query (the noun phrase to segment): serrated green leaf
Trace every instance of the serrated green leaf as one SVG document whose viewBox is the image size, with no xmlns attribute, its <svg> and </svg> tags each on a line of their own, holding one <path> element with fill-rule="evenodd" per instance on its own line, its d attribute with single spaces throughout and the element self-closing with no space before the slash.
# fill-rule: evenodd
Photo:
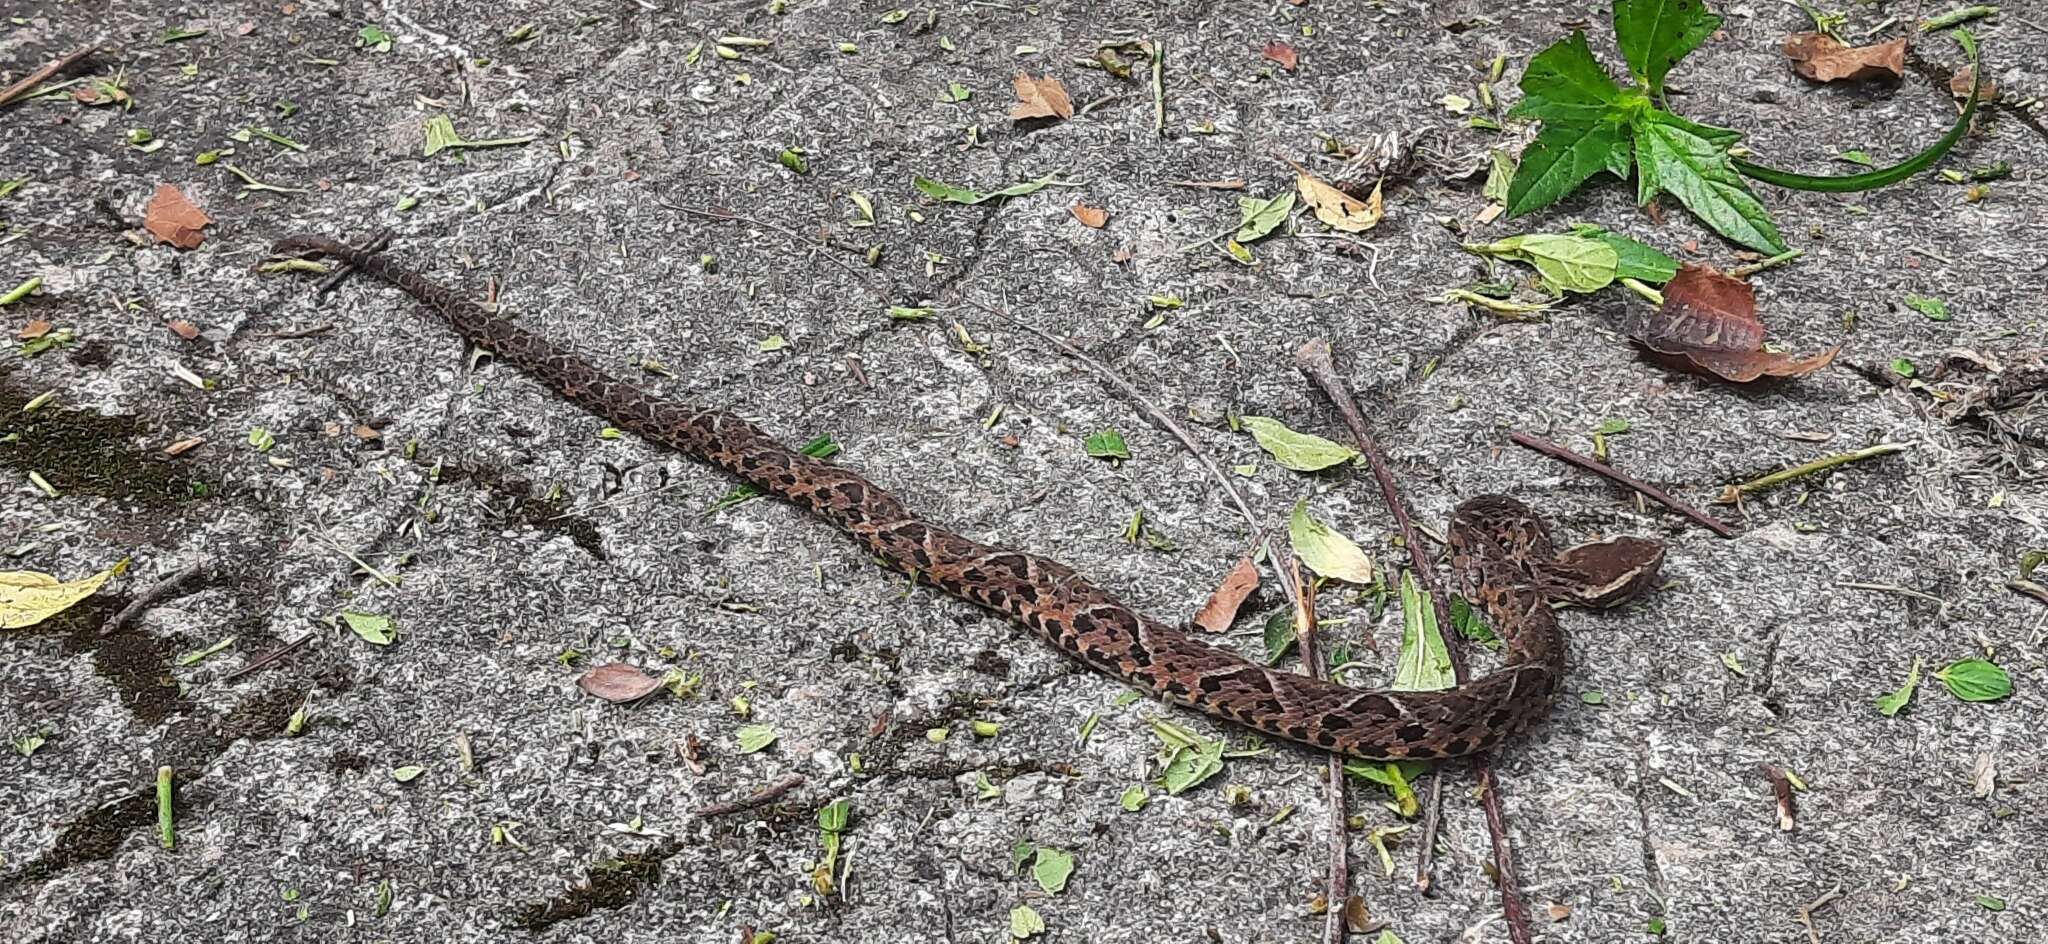
<svg viewBox="0 0 2048 944">
<path fill-rule="evenodd" d="M 1536 267 L 1547 286 L 1555 290 L 1582 293 L 1594 292 L 1613 283 L 1618 270 L 1619 256 L 1614 248 L 1601 240 L 1571 235 L 1538 233 L 1511 236 L 1489 244 L 1466 244 L 1465 248 L 1476 253 L 1527 262 Z"/>
<path fill-rule="evenodd" d="M 1251 242 L 1267 235 L 1284 222 L 1295 206 L 1296 197 L 1294 190 L 1288 190 L 1273 198 L 1267 199 L 1240 197 L 1238 201 L 1241 215 L 1239 227 L 1233 238 L 1236 243 L 1241 244 Z"/>
<path fill-rule="evenodd" d="M 1319 575 L 1363 586 L 1373 583 L 1373 569 L 1371 560 L 1354 542 L 1310 516 L 1304 500 L 1297 503 L 1290 518 L 1289 537 L 1296 554 L 1306 566 Z"/>
<path fill-rule="evenodd" d="M 1664 77 L 1676 64 L 1719 28 L 1722 18 L 1708 12 L 1702 0 L 1616 0 L 1613 6 L 1613 21 L 1618 43 L 1633 75 L 1652 94 L 1662 94 Z"/>
<path fill-rule="evenodd" d="M 345 611 L 340 614 L 344 622 L 354 633 L 367 642 L 376 645 L 388 645 L 396 638 L 391 619 L 380 615 L 349 611 Z"/>
<path fill-rule="evenodd" d="M 1748 189 L 1731 164 L 1723 137 L 1703 135 L 1700 126 L 1664 112 L 1653 110 L 1633 126 L 1639 174 L 1638 202 L 1646 204 L 1660 192 L 1672 194 L 1707 225 L 1730 240 L 1755 250 L 1776 254 L 1787 250 L 1759 199 Z M 1717 129 L 1705 129 L 1727 135 L 1734 134 Z"/>
<path fill-rule="evenodd" d="M 1391 689 L 1399 691 L 1430 691 L 1454 687 L 1457 683 L 1445 643 L 1439 630 L 1435 607 L 1429 594 L 1421 590 L 1412 573 L 1404 570 L 1400 584 L 1403 630 L 1396 677 Z"/>
<path fill-rule="evenodd" d="M 1971 658 L 1953 662 L 1935 674 L 1957 698 L 1972 702 L 1996 701 L 2012 694 L 2013 686 L 2010 677 L 2002 667 L 1984 660 Z"/>
<path fill-rule="evenodd" d="M 1352 460 L 1360 454 L 1356 449 L 1310 434 L 1296 432 L 1278 420 L 1261 416 L 1244 416 L 1239 418 L 1242 426 L 1250 431 L 1259 445 L 1284 467 L 1296 471 L 1313 472 Z"/>
<path fill-rule="evenodd" d="M 1038 847 L 1032 870 L 1032 876 L 1042 890 L 1049 894 L 1059 894 L 1065 887 L 1074 867 L 1074 858 L 1071 854 L 1048 847 Z"/>
<path fill-rule="evenodd" d="M 1548 123 L 1523 152 L 1508 195 L 1507 214 L 1512 218 L 1551 204 L 1569 194 L 1587 179 L 1603 170 L 1611 170 L 1617 152 L 1625 162 L 1633 146 L 1620 120 L 1615 118 L 1588 125 Z"/>
<path fill-rule="evenodd" d="M 1630 278 L 1653 284 L 1663 284 L 1676 276 L 1679 266 L 1677 260 L 1648 245 L 1591 224 L 1575 224 L 1572 230 L 1574 235 L 1601 240 L 1617 251 L 1617 278 Z"/>
<path fill-rule="evenodd" d="M 1890 717 L 1894 716 L 1910 702 L 1920 677 L 1922 662 L 1917 656 L 1913 662 L 1907 678 L 1902 686 L 1895 691 L 1879 697 L 1875 700 L 1878 709 L 1883 716 Z"/>
<path fill-rule="evenodd" d="M 1548 125 L 1565 124 L 1587 127 L 1607 121 L 1621 97 L 1621 89 L 1593 56 L 1583 32 L 1575 30 L 1571 36 L 1555 43 L 1532 57 L 1519 82 L 1524 97 L 1509 111 L 1512 116 L 1540 119 Z"/>
</svg>

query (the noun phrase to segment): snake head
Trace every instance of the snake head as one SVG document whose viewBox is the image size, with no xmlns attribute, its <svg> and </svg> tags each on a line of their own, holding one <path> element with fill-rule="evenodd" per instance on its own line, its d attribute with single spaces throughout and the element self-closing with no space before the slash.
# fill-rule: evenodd
<svg viewBox="0 0 2048 944">
<path fill-rule="evenodd" d="M 1548 570 L 1553 600 L 1594 608 L 1610 608 L 1631 600 L 1656 582 L 1665 554 L 1665 548 L 1660 542 L 1631 536 L 1621 536 L 1578 545 L 1561 552 Z"/>
</svg>

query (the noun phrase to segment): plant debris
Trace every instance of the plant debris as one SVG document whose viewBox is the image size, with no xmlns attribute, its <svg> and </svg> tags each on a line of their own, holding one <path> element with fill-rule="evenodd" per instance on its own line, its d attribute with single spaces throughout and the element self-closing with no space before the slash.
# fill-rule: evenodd
<svg viewBox="0 0 2048 944">
<path fill-rule="evenodd" d="M 1009 115 L 1013 120 L 1025 120 L 1039 118 L 1069 119 L 1074 112 L 1067 90 L 1061 80 L 1049 75 L 1033 79 L 1028 73 L 1018 73 L 1012 81 L 1019 101 L 1012 105 Z"/>
<path fill-rule="evenodd" d="M 1295 48 L 1285 43 L 1277 42 L 1270 42 L 1264 46 L 1261 52 L 1263 58 L 1275 63 L 1288 72 L 1293 72 L 1297 69 L 1298 61 L 1298 54 Z"/>
<path fill-rule="evenodd" d="M 1630 332 L 1636 341 L 1653 352 L 1675 358 L 1679 365 L 1738 383 L 1748 383 L 1763 377 L 1799 377 L 1828 365 L 1840 351 L 1841 345 L 1802 358 L 1763 349 L 1764 328 L 1757 315 L 1753 288 L 1746 282 L 1726 275 L 1707 266 L 1686 264 L 1664 289 L 1664 303 L 1647 315 L 1637 319 Z"/>
<path fill-rule="evenodd" d="M 1192 619 L 1194 624 L 1212 633 L 1224 633 L 1234 620 L 1243 601 L 1259 586 L 1260 578 L 1259 569 L 1247 555 L 1240 559 Z"/>
<path fill-rule="evenodd" d="M 1108 220 L 1108 212 L 1104 209 L 1077 203 L 1071 207 L 1071 212 L 1078 221 L 1089 228 L 1100 229 L 1104 227 Z"/>
<path fill-rule="evenodd" d="M 634 702 L 646 697 L 663 688 L 663 681 L 634 666 L 619 661 L 590 668 L 578 680 L 578 686 L 586 693 L 612 703 Z"/>
<path fill-rule="evenodd" d="M 31 571 L 0 572 L 0 629 L 18 629 L 33 626 L 89 597 L 121 568 L 118 566 L 75 581 L 64 582 L 48 574 Z"/>
<path fill-rule="evenodd" d="M 1818 32 L 1794 33 L 1783 42 L 1783 52 L 1797 74 L 1815 82 L 1861 81 L 1901 77 L 1908 40 L 1903 36 L 1887 42 L 1851 48 L 1832 36 Z"/>
<path fill-rule="evenodd" d="M 147 230 L 159 240 L 182 249 L 193 249 L 200 245 L 204 237 L 201 229 L 213 221 L 186 197 L 182 191 L 170 184 L 159 184 L 145 211 L 144 225 Z"/>
<path fill-rule="evenodd" d="M 1319 575 L 1361 586 L 1372 585 L 1374 570 L 1370 558 L 1352 541 L 1309 515 L 1304 500 L 1297 503 L 1290 518 L 1289 537 L 1301 562 Z"/>
<path fill-rule="evenodd" d="M 1385 215 L 1381 184 L 1377 182 L 1365 201 L 1355 198 L 1297 165 L 1296 187 L 1302 201 L 1312 209 L 1317 219 L 1336 230 L 1353 233 L 1365 232 L 1376 226 Z"/>
</svg>

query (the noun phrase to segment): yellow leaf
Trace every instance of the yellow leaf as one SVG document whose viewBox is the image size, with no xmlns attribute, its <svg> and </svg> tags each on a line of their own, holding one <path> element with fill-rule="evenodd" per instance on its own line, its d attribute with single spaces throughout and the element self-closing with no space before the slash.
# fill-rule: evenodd
<svg viewBox="0 0 2048 944">
<path fill-rule="evenodd" d="M 0 629 L 18 629 L 35 625 L 90 596 L 115 573 L 111 568 L 98 574 L 74 582 L 61 582 L 51 575 L 29 571 L 0 572 Z"/>
<path fill-rule="evenodd" d="M 1308 514 L 1304 500 L 1297 503 L 1290 518 L 1289 535 L 1294 551 L 1304 564 L 1320 575 L 1361 586 L 1373 583 L 1373 568 L 1371 560 L 1356 544 Z"/>
<path fill-rule="evenodd" d="M 1355 233 L 1367 231 L 1376 226 L 1384 214 L 1381 184 L 1376 184 L 1367 201 L 1359 201 L 1335 187 L 1304 171 L 1298 172 L 1296 185 L 1303 202 L 1310 206 L 1319 220 L 1336 230 Z"/>
</svg>

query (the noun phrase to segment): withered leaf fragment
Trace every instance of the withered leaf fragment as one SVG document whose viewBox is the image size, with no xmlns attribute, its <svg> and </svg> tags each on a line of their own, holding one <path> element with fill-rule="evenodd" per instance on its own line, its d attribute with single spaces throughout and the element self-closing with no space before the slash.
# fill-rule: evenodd
<svg viewBox="0 0 2048 944">
<path fill-rule="evenodd" d="M 162 241 L 183 249 L 195 249 L 203 240 L 202 228 L 213 221 L 174 185 L 159 184 L 145 211 L 144 225 L 148 231 Z"/>
<path fill-rule="evenodd" d="M 1789 35 L 1783 46 L 1783 52 L 1800 76 L 1816 82 L 1859 81 L 1900 77 L 1902 73 L 1907 40 L 1903 37 L 1870 46 L 1850 47 L 1823 33 L 1806 32 Z"/>
<path fill-rule="evenodd" d="M 1010 110 L 1010 117 L 1014 120 L 1041 118 L 1067 119 L 1073 116 L 1073 108 L 1067 91 L 1060 79 L 1050 76 L 1034 78 L 1027 73 L 1018 73 L 1012 81 L 1019 100 Z"/>
<path fill-rule="evenodd" d="M 1767 351 L 1762 346 L 1765 330 L 1757 315 L 1753 288 L 1746 282 L 1726 275 L 1708 266 L 1688 264 L 1664 287 L 1664 305 L 1636 319 L 1629 333 L 1640 344 L 1654 352 L 1668 356 L 1680 366 L 1742 384 L 1764 377 L 1796 377 L 1814 372 L 1832 361 L 1841 349 L 1841 344 L 1805 358 Z"/>
<path fill-rule="evenodd" d="M 1193 618 L 1193 622 L 1201 628 L 1213 633 L 1224 633 L 1233 621 L 1242 603 L 1257 587 L 1260 581 L 1258 568 L 1248 556 L 1240 559 Z"/>
<path fill-rule="evenodd" d="M 1286 71 L 1291 72 L 1296 70 L 1298 63 L 1298 55 L 1295 49 L 1288 44 L 1277 42 L 1267 43 L 1262 52 L 1262 57 L 1277 64 Z"/>
<path fill-rule="evenodd" d="M 662 688 L 661 680 L 631 665 L 616 662 L 595 666 L 578 679 L 578 684 L 586 693 L 613 703 L 631 702 L 645 697 Z"/>
</svg>

